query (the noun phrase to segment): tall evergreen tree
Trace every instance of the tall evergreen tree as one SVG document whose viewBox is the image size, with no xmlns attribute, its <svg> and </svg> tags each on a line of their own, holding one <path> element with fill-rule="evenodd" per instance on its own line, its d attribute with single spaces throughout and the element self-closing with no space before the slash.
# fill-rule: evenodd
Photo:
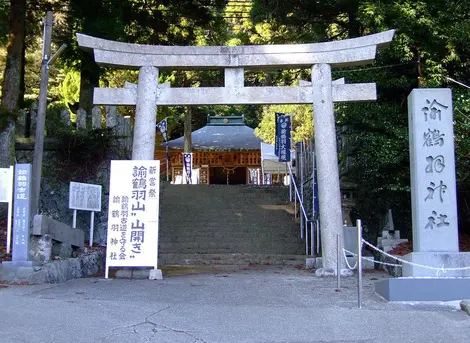
<svg viewBox="0 0 470 343">
<path fill-rule="evenodd" d="M 1 102 L 2 110 L 0 121 L 0 167 L 7 167 L 14 161 L 14 118 L 13 114 L 18 108 L 21 91 L 21 84 L 24 59 L 23 58 L 25 31 L 26 0 L 10 0 L 10 10 L 8 28 L 9 38 L 8 36 L 6 64 L 3 77 Z"/>
</svg>

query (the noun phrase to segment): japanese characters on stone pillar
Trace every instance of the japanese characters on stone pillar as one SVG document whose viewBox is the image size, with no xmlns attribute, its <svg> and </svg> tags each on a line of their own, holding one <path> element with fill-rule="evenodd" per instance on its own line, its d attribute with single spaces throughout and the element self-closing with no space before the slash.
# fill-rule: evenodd
<svg viewBox="0 0 470 343">
<path fill-rule="evenodd" d="M 23 262 L 29 260 L 29 240 L 31 231 L 29 219 L 30 217 L 30 203 L 31 181 L 31 164 L 16 164 L 15 169 L 14 194 L 13 228 L 13 236 L 12 259 L 13 262 Z"/>
<path fill-rule="evenodd" d="M 107 279 L 109 267 L 121 266 L 126 267 L 153 267 L 157 269 L 159 217 L 159 192 L 160 164 L 158 160 L 153 161 L 137 160 L 130 161 L 126 160 L 113 161 L 111 163 L 111 172 L 109 202 L 107 241 L 106 274 Z"/>
<path fill-rule="evenodd" d="M 418 252 L 453 252 L 458 251 L 458 230 L 456 196 L 455 161 L 454 153 L 452 93 L 450 89 L 414 89 L 408 99 L 409 114 L 411 179 L 413 235 L 413 251 Z"/>
</svg>

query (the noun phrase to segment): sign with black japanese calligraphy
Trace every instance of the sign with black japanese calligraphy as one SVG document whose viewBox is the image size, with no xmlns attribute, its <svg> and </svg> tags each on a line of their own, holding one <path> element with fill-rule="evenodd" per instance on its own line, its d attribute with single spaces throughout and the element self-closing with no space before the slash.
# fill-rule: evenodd
<svg viewBox="0 0 470 343">
<path fill-rule="evenodd" d="M 29 248 L 30 224 L 30 201 L 31 179 L 31 164 L 15 164 L 14 191 L 13 223 L 13 236 L 12 261 L 18 262 L 28 260 Z"/>
<path fill-rule="evenodd" d="M 106 260 L 107 266 L 148 267 L 157 267 L 159 218 L 159 195 L 160 161 L 156 160 L 120 160 L 111 162 L 111 171 L 107 239 L 107 256 Z"/>
<path fill-rule="evenodd" d="M 288 115 L 283 115 L 278 118 L 279 124 L 278 122 L 279 140 L 279 162 L 289 162 L 291 156 L 290 152 L 291 142 L 291 117 Z"/>
<path fill-rule="evenodd" d="M 450 89 L 414 89 L 408 97 L 409 120 L 412 206 L 413 236 L 413 252 L 421 252 L 458 251 L 458 230 L 456 198 L 455 161 L 454 150 L 452 93 Z"/>
<path fill-rule="evenodd" d="M 69 208 L 72 209 L 89 211 L 100 212 L 101 210 L 101 200 L 102 186 L 98 185 L 82 183 L 74 182 L 70 182 L 69 191 Z"/>
</svg>

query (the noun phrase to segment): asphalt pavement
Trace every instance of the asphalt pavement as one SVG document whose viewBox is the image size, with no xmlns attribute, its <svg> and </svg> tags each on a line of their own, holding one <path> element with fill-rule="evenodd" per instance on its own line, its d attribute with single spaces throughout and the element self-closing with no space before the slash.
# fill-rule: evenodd
<svg viewBox="0 0 470 343">
<path fill-rule="evenodd" d="M 387 276 L 380 272 L 364 274 L 363 302 L 361 310 L 357 308 L 357 279 L 343 277 L 341 290 L 336 290 L 336 278 L 318 278 L 310 271 L 270 266 L 255 266 L 246 268 L 230 267 L 223 270 L 178 271 L 175 276 L 169 271 L 163 280 L 133 279 L 113 279 L 105 280 L 100 277 L 73 280 L 59 285 L 0 285 L 0 343 L 21 342 L 33 343 L 48 342 L 174 342 L 203 343 L 226 342 L 324 342 L 359 343 L 382 342 L 396 343 L 411 342 L 439 342 L 470 343 L 470 317 L 458 308 L 458 303 L 388 303 L 373 292 L 373 282 Z"/>
</svg>

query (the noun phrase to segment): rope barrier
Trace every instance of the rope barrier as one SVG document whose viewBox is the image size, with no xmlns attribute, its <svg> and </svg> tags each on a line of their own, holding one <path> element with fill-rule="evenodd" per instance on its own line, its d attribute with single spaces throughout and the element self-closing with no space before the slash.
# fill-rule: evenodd
<svg viewBox="0 0 470 343">
<path fill-rule="evenodd" d="M 403 264 L 408 264 L 413 266 L 431 270 L 440 271 L 440 272 L 455 271 L 470 270 L 470 267 L 466 267 L 448 268 L 440 267 L 442 268 L 428 266 L 420 264 L 410 262 L 393 255 L 390 254 L 376 247 L 365 240 L 363 238 L 362 242 L 374 250 L 384 255 L 400 262 Z"/>
<path fill-rule="evenodd" d="M 351 267 L 348 261 L 346 254 L 346 252 L 351 253 L 353 255 L 357 256 L 357 254 L 352 253 L 347 250 L 343 248 L 343 254 L 347 267 L 351 270 L 355 270 L 357 268 L 358 264 L 358 260 L 356 257 L 356 259 L 355 263 L 353 267 Z"/>
<path fill-rule="evenodd" d="M 372 262 L 388 266 L 398 267 L 402 267 L 402 265 L 398 264 L 389 263 L 380 261 L 377 261 L 372 258 L 367 257 L 363 256 L 362 259 Z M 344 251 L 356 257 L 357 257 L 357 254 L 349 251 L 345 249 L 343 249 Z"/>
</svg>

